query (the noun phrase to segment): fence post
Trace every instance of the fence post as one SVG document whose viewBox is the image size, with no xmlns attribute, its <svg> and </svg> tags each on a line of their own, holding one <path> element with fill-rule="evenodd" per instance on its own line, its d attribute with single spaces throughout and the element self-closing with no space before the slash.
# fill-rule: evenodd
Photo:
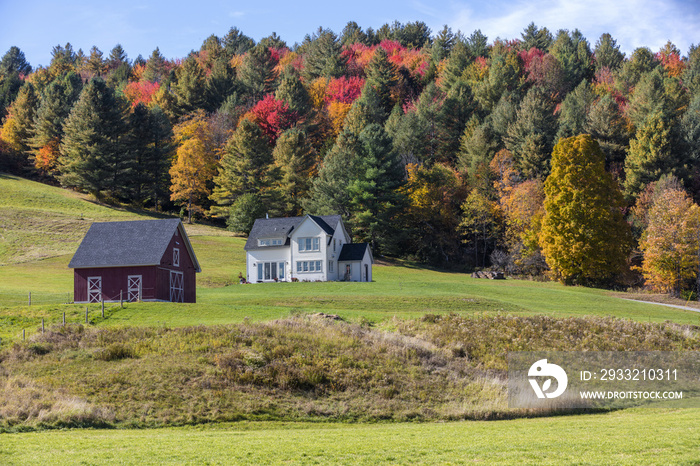
<svg viewBox="0 0 700 466">
<path fill-rule="evenodd" d="M 88 324 L 88 306 L 86 306 L 85 311 L 85 323 Z"/>
<path fill-rule="evenodd" d="M 120 308 L 123 308 L 123 290 L 120 290 Z M 103 316 L 104 318 L 104 315 Z"/>
<path fill-rule="evenodd" d="M 65 328 L 66 322 L 66 314 L 64 310 L 63 315 L 63 325 Z"/>
<path fill-rule="evenodd" d="M 28 294 L 28 305 L 31 306 L 31 290 Z"/>
<path fill-rule="evenodd" d="M 104 296 L 102 296 L 101 301 L 101 306 L 102 314 L 104 314 Z"/>
<path fill-rule="evenodd" d="M 22 338 L 23 342 L 25 339 L 25 335 L 26 337 L 25 333 L 25 329 L 23 329 Z"/>
<path fill-rule="evenodd" d="M 45 322 L 43 317 L 42 320 L 42 334 L 45 333 Z"/>
</svg>

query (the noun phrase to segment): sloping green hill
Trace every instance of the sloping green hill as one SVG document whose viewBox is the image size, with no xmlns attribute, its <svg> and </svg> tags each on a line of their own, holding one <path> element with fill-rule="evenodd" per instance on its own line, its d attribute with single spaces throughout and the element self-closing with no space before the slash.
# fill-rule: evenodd
<svg viewBox="0 0 700 466">
<path fill-rule="evenodd" d="M 93 202 L 86 195 L 13 176 L 0 173 L 0 265 L 34 261 L 40 259 L 73 253 L 92 222 L 105 221 L 131 220 L 163 217 L 151 212 L 117 208 L 103 205 Z M 229 234 L 222 230 L 199 226 L 187 226 L 188 234 Z"/>
</svg>

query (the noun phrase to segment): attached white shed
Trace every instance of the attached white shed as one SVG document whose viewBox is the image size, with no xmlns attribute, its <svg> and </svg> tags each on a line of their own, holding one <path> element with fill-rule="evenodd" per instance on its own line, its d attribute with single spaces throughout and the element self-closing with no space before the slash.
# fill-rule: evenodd
<svg viewBox="0 0 700 466">
<path fill-rule="evenodd" d="M 338 260 L 338 278 L 345 281 L 372 282 L 372 273 L 373 257 L 368 243 L 350 243 L 344 244 L 340 253 Z"/>
</svg>

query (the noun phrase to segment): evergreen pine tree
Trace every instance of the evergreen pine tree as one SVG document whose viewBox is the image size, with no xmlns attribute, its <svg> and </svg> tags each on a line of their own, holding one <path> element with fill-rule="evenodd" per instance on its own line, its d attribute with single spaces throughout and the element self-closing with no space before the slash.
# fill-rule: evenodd
<svg viewBox="0 0 700 466">
<path fill-rule="evenodd" d="M 156 48 L 152 53 L 146 65 L 142 78 L 144 80 L 152 82 L 160 82 L 165 79 L 167 74 L 166 65 L 166 60 L 160 52 L 159 48 Z"/>
<path fill-rule="evenodd" d="M 583 129 L 584 133 L 590 134 L 598 143 L 606 157 L 606 170 L 619 171 L 623 166 L 626 155 L 627 146 L 629 145 L 629 134 L 625 120 L 622 115 L 616 102 L 611 96 L 605 95 L 593 104 L 587 116 Z"/>
<path fill-rule="evenodd" d="M 237 197 L 245 193 L 256 193 L 265 198 L 265 191 L 273 186 L 272 165 L 273 160 L 267 137 L 263 133 L 258 125 L 244 117 L 224 149 L 220 164 L 218 175 L 214 179 L 215 187 L 210 198 L 218 205 L 211 210 L 215 215 L 228 216 L 229 207 Z"/>
<path fill-rule="evenodd" d="M 259 44 L 254 47 L 246 54 L 238 71 L 238 77 L 246 92 L 250 97 L 253 103 L 259 101 L 266 95 L 274 91 L 276 86 L 276 75 L 271 54 L 268 48 L 264 44 Z"/>
<path fill-rule="evenodd" d="M 348 182 L 349 209 L 351 214 L 348 220 L 355 236 L 362 241 L 370 242 L 375 250 L 379 250 L 391 240 L 390 227 L 392 219 L 401 206 L 403 201 L 398 189 L 403 184 L 405 176 L 403 167 L 393 148 L 391 140 L 382 127 L 376 124 L 371 124 L 364 129 L 358 138 L 360 151 L 355 167 L 357 175 Z"/>
<path fill-rule="evenodd" d="M 609 33 L 603 33 L 597 41 L 594 51 L 595 65 L 597 71 L 604 67 L 614 71 L 619 69 L 624 61 L 624 54 L 621 52 L 616 40 L 615 41 Z"/>
<path fill-rule="evenodd" d="M 295 112 L 301 116 L 306 115 L 311 109 L 311 104 L 309 95 L 307 90 L 301 82 L 299 73 L 293 66 L 288 65 L 281 74 L 279 86 L 276 91 L 275 98 L 284 102 L 289 106 L 289 110 Z"/>
<path fill-rule="evenodd" d="M 193 112 L 195 110 L 204 108 L 206 104 L 205 93 L 205 76 L 201 67 L 195 58 L 190 55 L 178 69 L 176 73 L 176 84 L 170 88 L 175 96 L 178 113 L 182 115 Z"/>
<path fill-rule="evenodd" d="M 126 179 L 132 168 L 131 161 L 124 155 L 126 126 L 124 120 L 125 104 L 117 98 L 113 90 L 100 78 L 94 78 L 85 87 L 65 123 L 64 128 L 65 135 L 61 147 L 61 174 L 59 178 L 64 186 L 77 188 L 88 192 L 101 199 L 105 191 L 114 196 L 122 195 Z"/>
<path fill-rule="evenodd" d="M 206 79 L 205 88 L 205 92 L 206 108 L 211 112 L 217 110 L 238 88 L 235 72 L 227 60 L 220 59 L 215 61 L 211 72 Z"/>
<path fill-rule="evenodd" d="M 31 138 L 28 140 L 32 155 L 36 157 L 42 148 L 53 141 L 57 144 L 62 140 L 64 132 L 63 127 L 64 121 L 68 116 L 82 89 L 82 81 L 78 75 L 72 72 L 62 78 L 52 81 L 43 91 L 34 119 Z"/>
<path fill-rule="evenodd" d="M 518 168 L 523 175 L 528 178 L 545 178 L 549 173 L 549 161 L 552 151 L 556 130 L 556 119 L 554 115 L 554 107 L 541 92 L 538 88 L 532 88 L 526 95 L 517 112 L 517 119 L 509 126 L 505 140 L 506 148 L 513 154 Z"/>
<path fill-rule="evenodd" d="M 292 128 L 281 134 L 273 151 L 274 162 L 280 172 L 279 185 L 284 201 L 284 214 L 290 216 L 297 216 L 302 214 L 301 200 L 307 196 L 310 187 L 312 171 L 315 165 L 316 154 L 305 133 L 297 128 Z"/>
<path fill-rule="evenodd" d="M 345 66 L 345 60 L 341 57 L 342 47 L 340 42 L 337 37 L 331 30 L 320 28 L 312 37 L 306 36 L 303 74 L 305 81 L 310 82 L 319 77 L 330 78 L 338 78 L 344 74 Z"/>
</svg>

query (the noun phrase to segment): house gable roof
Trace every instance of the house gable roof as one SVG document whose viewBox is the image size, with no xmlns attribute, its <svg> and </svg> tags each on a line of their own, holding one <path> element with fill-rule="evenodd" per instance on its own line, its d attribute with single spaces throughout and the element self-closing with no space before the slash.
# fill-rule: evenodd
<svg viewBox="0 0 700 466">
<path fill-rule="evenodd" d="M 197 272 L 202 272 L 180 219 L 162 219 L 160 220 L 148 220 L 113 222 L 97 222 L 92 224 L 82 241 L 69 264 L 69 268 L 119 267 L 130 266 L 148 266 L 159 265 L 176 231 L 180 234 Z"/>
<path fill-rule="evenodd" d="M 285 246 L 289 244 L 289 237 L 295 229 L 299 227 L 306 218 L 310 219 L 320 227 L 323 231 L 332 236 L 335 230 L 329 225 L 337 225 L 341 220 L 340 215 L 320 216 L 305 215 L 307 216 L 276 218 L 256 219 L 244 247 L 245 250 L 266 249 L 274 247 L 272 246 L 259 246 L 258 239 L 275 238 L 285 238 Z"/>
<path fill-rule="evenodd" d="M 370 252 L 370 259 L 373 263 L 373 258 L 368 243 L 347 243 L 342 246 L 341 251 L 339 255 L 338 262 L 346 262 L 359 261 L 363 260 L 366 251 L 369 250 Z"/>
</svg>

